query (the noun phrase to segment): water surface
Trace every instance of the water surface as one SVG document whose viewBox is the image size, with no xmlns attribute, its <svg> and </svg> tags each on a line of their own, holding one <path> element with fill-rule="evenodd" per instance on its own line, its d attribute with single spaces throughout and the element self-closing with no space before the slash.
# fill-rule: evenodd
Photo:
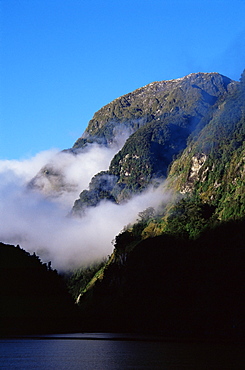
<svg viewBox="0 0 245 370">
<path fill-rule="evenodd" d="M 208 369 L 245 369 L 245 344 L 206 343 L 170 343 L 159 341 L 153 341 L 154 338 L 125 336 L 126 335 L 104 334 L 73 334 L 71 335 L 60 335 L 44 336 L 36 338 L 30 338 L 0 339 L 0 369 L 21 369 L 25 370 L 34 369 L 51 369 L 59 370 L 67 369 L 72 370 L 78 369 L 99 370 L 152 369 Z"/>
</svg>

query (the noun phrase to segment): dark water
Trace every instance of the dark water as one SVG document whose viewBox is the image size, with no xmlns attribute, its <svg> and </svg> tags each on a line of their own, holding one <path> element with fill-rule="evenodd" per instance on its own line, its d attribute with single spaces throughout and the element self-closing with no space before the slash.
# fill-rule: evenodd
<svg viewBox="0 0 245 370">
<path fill-rule="evenodd" d="M 0 369 L 21 369 L 25 370 L 34 369 L 43 369 L 47 370 L 51 369 L 60 370 L 67 369 L 71 370 L 76 369 L 102 370 L 133 369 L 209 369 L 245 369 L 245 344 L 169 343 L 150 340 L 145 340 L 148 338 L 135 338 L 122 336 L 116 337 L 112 334 L 75 334 L 63 336 L 49 336 L 34 338 L 0 339 Z"/>
</svg>

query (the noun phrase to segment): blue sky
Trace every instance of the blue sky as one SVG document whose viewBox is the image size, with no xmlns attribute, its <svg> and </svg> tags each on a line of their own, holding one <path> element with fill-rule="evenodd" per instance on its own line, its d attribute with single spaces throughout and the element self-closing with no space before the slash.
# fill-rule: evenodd
<svg viewBox="0 0 245 370">
<path fill-rule="evenodd" d="M 245 66 L 245 0 L 226 1 L 192 0 L 127 0 L 121 1 L 109 0 L 0 0 L 0 160 L 28 158 L 41 151 L 53 148 L 65 149 L 71 147 L 77 138 L 81 136 L 94 113 L 104 105 L 116 98 L 151 82 L 182 77 L 192 72 L 218 72 L 234 79 L 238 80 Z"/>
</svg>

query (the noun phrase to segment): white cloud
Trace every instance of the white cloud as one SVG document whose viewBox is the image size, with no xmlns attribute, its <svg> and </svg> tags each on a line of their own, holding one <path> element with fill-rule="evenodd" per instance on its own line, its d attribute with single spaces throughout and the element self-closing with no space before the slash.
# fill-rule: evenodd
<svg viewBox="0 0 245 370">
<path fill-rule="evenodd" d="M 18 244 L 27 251 L 36 253 L 46 262 L 51 260 L 53 268 L 66 269 L 90 263 L 96 259 L 100 259 L 110 254 L 113 248 L 111 242 L 124 226 L 135 221 L 139 212 L 150 206 L 156 207 L 165 198 L 161 189 L 151 189 L 120 206 L 104 201 L 94 208 L 90 208 L 83 218 L 66 217 L 80 191 L 87 187 L 92 176 L 98 172 L 108 168 L 111 158 L 115 153 L 115 149 L 108 149 L 93 145 L 85 152 L 75 156 L 69 153 L 59 153 L 55 151 L 42 152 L 33 158 L 23 161 L 0 161 L 0 241 L 11 244 Z M 51 197 L 27 187 L 28 183 L 45 163 L 53 163 L 56 169 L 61 170 L 66 182 L 74 185 L 74 191 L 70 192 L 63 191 Z"/>
<path fill-rule="evenodd" d="M 0 172 L 1 176 L 5 176 L 6 180 L 10 176 L 19 177 L 20 181 L 25 182 L 30 181 L 36 174 L 40 169 L 42 167 L 47 163 L 59 152 L 58 149 L 54 149 L 45 151 L 39 153 L 33 157 L 27 159 L 21 160 L 0 160 Z"/>
</svg>

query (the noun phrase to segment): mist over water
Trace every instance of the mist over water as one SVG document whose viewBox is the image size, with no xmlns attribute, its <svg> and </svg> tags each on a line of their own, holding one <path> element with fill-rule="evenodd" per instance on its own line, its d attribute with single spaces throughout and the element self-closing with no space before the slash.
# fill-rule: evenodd
<svg viewBox="0 0 245 370">
<path fill-rule="evenodd" d="M 96 207 L 88 209 L 83 218 L 68 217 L 74 202 L 78 197 L 80 192 L 88 187 L 90 180 L 96 173 L 108 169 L 111 159 L 119 149 L 116 145 L 109 148 L 91 144 L 86 150 L 76 155 L 66 152 L 60 152 L 56 150 L 45 151 L 32 158 L 21 161 L 0 161 L 0 241 L 9 244 L 18 244 L 24 249 L 31 253 L 36 252 L 44 262 L 51 261 L 53 267 L 59 270 L 65 270 L 85 265 L 108 256 L 113 250 L 112 241 L 125 225 L 132 223 L 137 219 L 139 212 L 150 206 L 157 207 L 160 202 L 164 201 L 164 196 L 162 188 L 150 188 L 140 195 L 136 196 L 126 203 L 119 206 L 108 201 L 103 201 Z M 43 166 L 50 164 L 61 172 L 64 184 L 68 185 L 57 191 L 47 190 L 47 183 L 42 191 L 30 188 L 28 184 Z M 169 195 L 165 195 L 166 201 Z"/>
</svg>

